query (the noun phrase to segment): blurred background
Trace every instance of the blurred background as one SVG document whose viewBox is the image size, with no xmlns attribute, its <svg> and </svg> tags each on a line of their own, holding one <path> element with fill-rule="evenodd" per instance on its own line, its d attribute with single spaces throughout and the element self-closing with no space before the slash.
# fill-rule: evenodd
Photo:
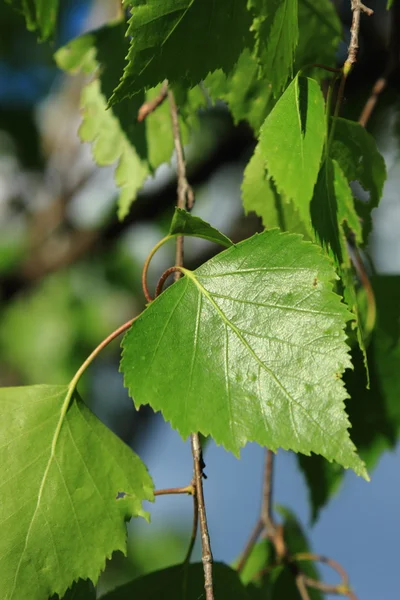
<svg viewBox="0 0 400 600">
<path fill-rule="evenodd" d="M 55 50 L 80 33 L 102 25 L 117 14 L 118 2 L 110 0 L 63 0 L 58 30 L 53 44 L 41 44 L 26 29 L 23 18 L 0 0 L 0 380 L 1 386 L 67 382 L 87 355 L 106 335 L 145 307 L 139 279 L 143 262 L 152 246 L 166 233 L 176 199 L 174 165 L 162 165 L 144 187 L 124 222 L 116 219 L 116 190 L 113 178 L 114 167 L 97 167 L 92 160 L 90 145 L 80 143 L 77 132 L 80 123 L 79 100 L 84 78 L 70 78 L 58 71 L 52 57 Z M 398 541 L 400 533 L 400 448 L 384 454 L 369 484 L 349 472 L 339 493 L 322 512 L 316 524 L 309 528 L 310 514 L 306 487 L 292 453 L 278 453 L 275 477 L 275 501 L 292 509 L 306 528 L 313 550 L 338 560 L 346 568 L 360 600 L 390 600 L 399 596 Z M 189 178 L 196 192 L 195 212 L 238 242 L 261 228 L 258 218 L 244 216 L 239 192 L 244 170 L 255 144 L 252 132 L 244 123 L 235 127 L 223 104 L 201 112 L 201 129 L 194 134 L 187 148 Z M 84 397 L 96 414 L 143 458 L 158 488 L 187 485 L 192 477 L 191 449 L 161 418 L 145 408 L 136 413 L 118 374 L 119 346 L 116 342 L 94 363 L 82 384 Z M 206 448 L 206 497 L 214 559 L 231 562 L 239 555 L 259 513 L 264 452 L 257 445 L 247 445 L 239 461 L 211 443 Z M 192 506 L 190 497 L 160 497 L 150 508 L 152 524 L 131 522 L 128 559 L 115 555 L 100 580 L 99 593 L 146 572 L 183 560 L 191 530 Z M 380 99 L 368 127 L 376 139 L 387 163 L 388 177 L 380 207 L 374 212 L 374 231 L 368 247 L 377 273 L 400 274 L 400 144 L 399 81 L 394 78 Z M 368 4 L 376 10 L 374 19 L 363 19 L 359 64 L 346 89 L 344 112 L 356 119 L 376 78 L 384 71 L 387 54 L 389 23 L 383 0 Z M 188 239 L 185 248 L 185 264 L 192 269 L 211 257 L 216 250 L 205 241 Z M 174 247 L 164 246 L 151 264 L 150 285 L 174 262 Z M 351 20 L 350 1 L 337 2 L 347 39 Z M 338 63 L 342 63 L 346 54 L 345 41 L 339 50 Z"/>
</svg>

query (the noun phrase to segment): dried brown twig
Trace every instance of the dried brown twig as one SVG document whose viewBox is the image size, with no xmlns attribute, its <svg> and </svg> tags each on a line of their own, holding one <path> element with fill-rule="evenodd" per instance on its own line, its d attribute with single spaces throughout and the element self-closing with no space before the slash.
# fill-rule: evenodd
<svg viewBox="0 0 400 600">
<path fill-rule="evenodd" d="M 138 112 L 137 121 L 142 122 L 147 116 L 153 112 L 164 102 L 168 95 L 168 83 L 166 80 L 162 85 L 161 89 L 158 95 L 152 99 L 145 102 L 140 108 Z"/>
</svg>

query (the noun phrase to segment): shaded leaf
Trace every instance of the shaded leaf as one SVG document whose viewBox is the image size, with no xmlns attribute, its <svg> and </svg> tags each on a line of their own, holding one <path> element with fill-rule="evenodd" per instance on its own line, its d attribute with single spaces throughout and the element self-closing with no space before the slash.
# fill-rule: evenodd
<svg viewBox="0 0 400 600">
<path fill-rule="evenodd" d="M 342 25 L 334 5 L 330 0 L 318 0 L 318 2 L 311 0 L 299 0 L 298 14 L 299 20 L 299 39 L 295 57 L 295 71 L 307 66 L 307 74 L 311 77 L 323 80 L 330 76 L 328 72 L 322 68 L 316 68 L 310 69 L 309 67 L 316 63 L 332 67 L 336 67 L 336 55 L 339 43 L 342 36 Z"/>
<path fill-rule="evenodd" d="M 349 316 L 345 307 L 331 290 L 334 271 L 317 246 L 301 241 L 300 237 L 272 230 L 253 237 L 223 252 L 193 272 L 185 270 L 185 276 L 159 296 L 141 315 L 124 337 L 121 367 L 126 385 L 137 406 L 149 404 L 156 410 L 161 410 L 165 419 L 185 437 L 195 431 L 212 436 L 216 443 L 237 454 L 247 441 L 255 441 L 274 450 L 280 447 L 308 454 L 313 450 L 365 476 L 365 471 L 348 436 L 348 422 L 342 405 L 346 395 L 340 375 L 350 364 L 343 328 Z"/>
<path fill-rule="evenodd" d="M 152 482 L 141 460 L 121 441 L 98 420 L 75 393 L 69 405 L 69 388 L 65 386 L 41 386 L 0 389 L 2 413 L 0 436 L 0 463 L 3 467 L 2 486 L 0 553 L 2 557 L 2 590 L 4 600 L 27 598 L 41 600 L 55 594 L 62 596 L 75 579 L 86 578 L 96 581 L 108 558 L 117 550 L 126 551 L 126 521 L 133 516 L 147 516 L 141 506 L 143 500 L 152 498 Z"/>
<path fill-rule="evenodd" d="M 366 390 L 362 369 L 362 357 L 356 349 L 353 350 L 354 371 L 346 371 L 345 380 L 351 397 L 345 402 L 352 425 L 351 436 L 369 470 L 374 468 L 385 451 L 395 448 L 400 435 L 400 409 L 398 400 L 400 392 L 400 374 L 398 366 L 400 362 L 400 276 L 376 276 L 372 279 L 377 305 L 377 320 L 368 350 L 368 360 L 370 372 L 370 389 Z M 299 462 L 307 481 L 309 490 L 312 520 L 316 520 L 322 507 L 326 504 L 339 488 L 344 475 L 343 470 L 336 465 L 327 463 L 318 456 L 307 457 L 299 456 Z"/>
<path fill-rule="evenodd" d="M 208 223 L 186 211 L 180 208 L 176 208 L 171 223 L 169 234 L 170 236 L 179 235 L 192 236 L 202 238 L 226 247 L 229 247 L 233 245 L 231 240 Z"/>
<path fill-rule="evenodd" d="M 267 538 L 255 545 L 240 576 L 242 581 L 247 587 L 250 597 L 254 600 L 262 600 L 266 599 L 273 600 L 301 600 L 295 583 L 294 574 L 288 566 L 284 565 L 276 566 L 277 560 L 272 544 Z M 300 525 L 292 512 L 282 507 L 276 507 L 283 518 L 283 530 L 286 547 L 290 556 L 302 552 L 310 552 L 310 548 L 307 540 Z M 313 579 L 319 580 L 318 571 L 312 562 L 307 561 L 297 563 L 303 573 Z M 308 592 L 310 600 L 322 600 L 321 593 L 309 587 Z"/>
<path fill-rule="evenodd" d="M 179 565 L 151 573 L 136 579 L 116 589 L 102 597 L 105 600 L 131 600 L 135 598 L 142 600 L 168 600 L 172 599 L 181 600 L 204 598 L 204 575 L 202 563 L 186 565 Z M 222 563 L 214 562 L 213 567 L 213 578 L 214 590 L 216 598 L 225 597 L 231 600 L 246 600 L 248 596 L 245 588 L 241 582 L 236 571 Z"/>
<path fill-rule="evenodd" d="M 76 582 L 71 586 L 61 600 L 96 600 L 96 591 L 94 586 L 92 582 L 88 580 L 83 580 L 81 579 L 77 582 Z M 56 596 L 52 596 L 51 600 L 59 600 L 59 595 L 54 595 Z"/>
<path fill-rule="evenodd" d="M 50 37 L 54 33 L 59 7 L 59 0 L 5 0 L 9 3 L 17 10 L 23 14 L 25 18 L 27 27 L 31 31 L 38 31 L 41 39 L 44 40 Z"/>
<path fill-rule="evenodd" d="M 260 127 L 273 106 L 272 87 L 266 76 L 262 76 L 257 60 L 252 54 L 249 49 L 245 49 L 240 56 L 237 63 L 231 72 L 227 75 L 220 69 L 212 73 L 205 79 L 205 84 L 213 100 L 224 100 L 227 104 L 235 123 L 246 120 L 257 134 Z"/>
<path fill-rule="evenodd" d="M 374 138 L 359 123 L 341 118 L 335 121 L 334 140 L 330 149 L 330 156 L 337 161 L 348 181 L 358 181 L 369 194 L 369 201 L 359 201 L 356 208 L 364 221 L 363 232 L 363 242 L 367 242 L 367 237 L 371 229 L 371 210 L 378 206 L 381 197 L 386 176 L 386 169 L 384 160 L 377 148 Z"/>
<path fill-rule="evenodd" d="M 253 11 L 255 16 L 252 27 L 255 33 L 256 41 L 255 51 L 263 71 L 271 83 L 273 92 L 276 96 L 283 89 L 288 79 L 292 75 L 294 54 L 298 39 L 298 0 L 249 0 L 249 9 Z"/>
<path fill-rule="evenodd" d="M 296 77 L 276 104 L 261 128 L 260 141 L 260 150 L 270 177 L 274 180 L 278 192 L 284 194 L 288 201 L 292 200 L 306 226 L 310 222 L 309 207 L 315 184 L 317 180 L 325 137 L 325 129 L 324 102 L 321 91 L 316 81 L 302 77 Z"/>
<path fill-rule="evenodd" d="M 167 78 L 170 83 L 184 81 L 191 86 L 199 83 L 210 72 L 220 68 L 227 72 L 233 67 L 244 47 L 252 43 L 252 37 L 250 33 L 251 17 L 246 6 L 248 0 L 234 0 L 228 3 L 215 2 L 211 5 L 201 0 L 165 0 L 162 4 L 156 0 L 129 0 L 125 3 L 130 7 L 131 15 L 127 34 L 130 38 L 130 46 L 127 58 L 128 62 L 121 81 L 110 100 L 111 104 L 133 95 L 144 89 L 155 86 Z"/>
</svg>

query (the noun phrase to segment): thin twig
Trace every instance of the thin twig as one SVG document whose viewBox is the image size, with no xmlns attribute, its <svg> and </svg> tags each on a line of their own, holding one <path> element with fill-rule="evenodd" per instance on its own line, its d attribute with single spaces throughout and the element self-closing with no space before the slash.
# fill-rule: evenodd
<svg viewBox="0 0 400 600">
<path fill-rule="evenodd" d="M 214 600 L 212 569 L 213 558 L 211 550 L 206 513 L 203 490 L 203 464 L 202 453 L 199 435 L 197 433 L 191 435 L 191 442 L 194 465 L 194 474 L 196 493 L 198 504 L 200 523 L 202 551 L 202 559 L 205 579 L 204 586 L 206 594 L 206 600 Z"/>
<path fill-rule="evenodd" d="M 254 527 L 252 532 L 248 540 L 240 558 L 237 566 L 237 570 L 239 573 L 243 570 L 252 551 L 254 546 L 258 540 L 264 528 L 264 524 L 261 518 L 259 519 Z"/>
<path fill-rule="evenodd" d="M 310 600 L 310 597 L 305 583 L 303 574 L 300 571 L 295 577 L 295 582 L 301 598 L 303 600 Z"/>
<path fill-rule="evenodd" d="M 191 445 L 194 467 L 194 481 L 200 524 L 202 551 L 202 558 L 204 574 L 204 584 L 206 600 L 214 600 L 212 569 L 213 558 L 212 556 L 204 498 L 203 487 L 203 469 L 204 465 L 199 434 L 194 432 L 191 436 Z M 188 209 L 192 208 L 194 200 L 193 192 L 187 181 L 186 174 L 186 168 L 178 118 L 178 111 L 173 92 L 170 89 L 168 92 L 175 149 L 177 161 L 177 174 L 178 184 L 177 189 L 178 195 L 177 204 L 179 208 Z M 177 237 L 176 252 L 176 267 L 183 267 L 183 236 Z M 183 274 L 177 270 L 176 275 L 176 280 Z"/>
<path fill-rule="evenodd" d="M 161 88 L 160 93 L 154 98 L 145 102 L 140 108 L 138 112 L 137 121 L 142 122 L 147 116 L 153 112 L 164 102 L 167 97 L 168 93 L 168 82 L 164 81 Z"/>
<path fill-rule="evenodd" d="M 193 484 L 184 487 L 170 488 L 169 488 L 157 490 L 154 491 L 154 496 L 170 495 L 175 494 L 182 494 L 193 495 L 195 494 L 195 490 Z"/>
<path fill-rule="evenodd" d="M 357 53 L 359 46 L 359 40 L 360 18 L 362 12 L 366 13 L 369 16 L 373 14 L 373 10 L 367 7 L 358 0 L 351 0 L 351 7 L 353 12 L 352 21 L 350 32 L 350 41 L 348 51 L 348 56 L 343 69 L 344 76 L 347 77 L 351 70 L 353 65 L 356 61 L 357 57 Z"/>
<path fill-rule="evenodd" d="M 304 553 L 298 553 L 293 556 L 293 559 L 297 561 L 308 561 L 321 562 L 329 566 L 338 573 L 341 578 L 343 586 L 349 587 L 349 578 L 347 573 L 345 570 L 338 562 L 323 555 L 312 553 L 302 552 Z"/>
</svg>

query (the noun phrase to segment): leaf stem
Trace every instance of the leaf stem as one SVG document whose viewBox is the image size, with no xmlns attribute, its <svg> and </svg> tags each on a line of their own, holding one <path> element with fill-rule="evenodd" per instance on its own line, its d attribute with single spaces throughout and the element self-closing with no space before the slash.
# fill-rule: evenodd
<svg viewBox="0 0 400 600">
<path fill-rule="evenodd" d="M 143 103 L 138 112 L 137 121 L 142 122 L 147 116 L 153 112 L 164 102 L 167 97 L 168 91 L 168 82 L 164 81 L 161 87 L 159 94 L 154 98 Z"/>
<path fill-rule="evenodd" d="M 169 488 L 157 490 L 154 491 L 154 496 L 170 495 L 175 494 L 183 494 L 194 495 L 195 493 L 195 489 L 193 483 L 189 485 L 184 487 Z"/>
<path fill-rule="evenodd" d="M 152 259 L 155 254 L 159 249 L 163 245 L 170 239 L 174 236 L 167 235 L 158 242 L 152 249 L 146 259 L 143 266 L 142 275 L 142 286 L 143 292 L 145 297 L 148 302 L 154 301 L 149 292 L 147 282 L 147 275 L 149 266 Z"/>
<path fill-rule="evenodd" d="M 259 518 L 252 531 L 244 549 L 238 563 L 237 570 L 240 574 L 242 572 L 252 551 L 262 532 L 264 528 L 263 520 Z"/>
<path fill-rule="evenodd" d="M 117 337 L 123 333 L 128 330 L 133 323 L 140 315 L 138 315 L 122 325 L 103 340 L 93 351 L 80 367 L 69 384 L 69 388 L 71 391 L 71 396 L 84 372 L 105 347 Z"/>
<path fill-rule="evenodd" d="M 157 285 L 155 293 L 155 297 L 158 297 L 162 291 L 165 282 L 169 276 L 173 273 L 183 273 L 183 268 L 178 266 L 173 266 L 166 270 L 161 276 L 157 284 Z"/>
</svg>

